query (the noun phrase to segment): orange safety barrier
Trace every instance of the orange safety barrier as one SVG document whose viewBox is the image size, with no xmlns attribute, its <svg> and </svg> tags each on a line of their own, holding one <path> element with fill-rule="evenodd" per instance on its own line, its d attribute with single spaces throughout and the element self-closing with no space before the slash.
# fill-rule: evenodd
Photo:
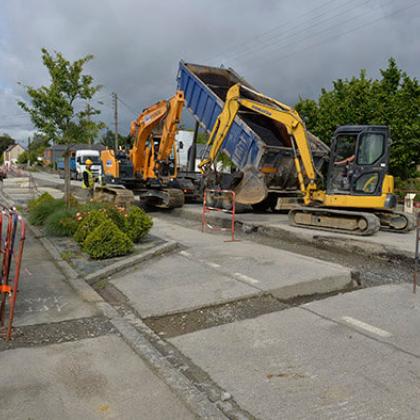
<svg viewBox="0 0 420 420">
<path fill-rule="evenodd" d="M 205 226 L 212 230 L 227 231 L 231 230 L 231 240 L 225 240 L 225 242 L 234 242 L 239 240 L 235 240 L 235 225 L 236 203 L 236 196 L 235 192 L 230 190 L 214 189 L 205 189 L 203 198 L 202 219 L 202 230 L 204 233 Z M 212 211 L 227 213 L 231 214 L 231 224 L 230 228 L 218 227 L 208 224 L 206 214 Z M 225 209 L 220 207 L 212 206 L 207 206 L 208 200 L 208 193 L 212 193 L 216 201 L 225 195 L 226 196 L 231 196 L 232 209 Z"/>
<path fill-rule="evenodd" d="M 418 213 L 417 216 L 416 234 L 415 253 L 414 267 L 413 278 L 413 293 L 416 293 L 417 281 L 417 275 L 420 269 L 420 213 Z"/>
<path fill-rule="evenodd" d="M 25 239 L 25 224 L 23 218 L 13 209 L 9 210 L 5 209 L 0 212 L 0 231 L 1 235 L 0 248 L 0 254 L 2 258 L 0 278 L 0 324 L 6 340 L 11 339 L 15 307 L 19 284 L 20 273 Z"/>
</svg>

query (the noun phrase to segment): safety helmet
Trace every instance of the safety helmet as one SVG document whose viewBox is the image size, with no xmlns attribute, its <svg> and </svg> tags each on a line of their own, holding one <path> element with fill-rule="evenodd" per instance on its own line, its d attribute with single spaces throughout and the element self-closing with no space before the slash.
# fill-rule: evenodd
<svg viewBox="0 0 420 420">
<path fill-rule="evenodd" d="M 92 165 L 93 162 L 89 159 L 88 158 L 85 162 L 86 165 Z"/>
</svg>

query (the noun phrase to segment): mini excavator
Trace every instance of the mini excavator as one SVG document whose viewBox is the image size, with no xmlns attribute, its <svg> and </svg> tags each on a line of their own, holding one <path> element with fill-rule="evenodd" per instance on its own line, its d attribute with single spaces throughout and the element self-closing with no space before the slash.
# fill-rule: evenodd
<svg viewBox="0 0 420 420">
<path fill-rule="evenodd" d="M 414 228 L 414 221 L 410 215 L 395 210 L 397 201 L 394 191 L 394 179 L 388 172 L 388 161 L 391 142 L 389 129 L 385 126 L 353 125 L 337 127 L 333 138 L 326 177 L 315 167 L 304 123 L 297 112 L 289 106 L 240 84 L 235 84 L 228 90 L 224 107 L 214 125 L 208 141 L 208 156 L 202 159 L 199 165 L 209 188 L 217 188 L 217 157 L 237 115 L 245 113 L 249 118 L 253 115 L 261 115 L 273 121 L 283 132 L 282 146 L 291 149 L 303 205 L 289 211 L 289 224 L 297 226 L 365 236 L 372 235 L 380 229 L 384 229 L 395 232 L 408 232 Z M 229 188 L 237 192 L 237 202 L 250 204 L 247 200 L 248 184 L 255 191 L 261 191 L 260 199 L 266 200 L 270 198 L 266 187 L 269 183 L 269 177 L 274 177 L 279 169 L 269 163 L 263 161 L 256 175 L 255 170 L 247 172 L 247 168 L 236 168 L 237 174 Z"/>
<path fill-rule="evenodd" d="M 184 102 L 184 97 L 182 91 L 177 91 L 175 95 L 168 100 L 162 100 L 145 109 L 130 126 L 130 134 L 133 139 L 133 144 L 128 153 L 120 151 L 106 150 L 101 153 L 106 183 L 113 185 L 118 184 L 124 186 L 140 196 L 140 200 L 147 206 L 171 209 L 184 206 L 184 195 L 183 188 L 195 188 L 185 184 L 186 180 L 177 180 L 177 156 L 175 136 L 178 124 L 180 120 Z M 119 190 L 112 187 L 106 187 L 112 195 Z"/>
</svg>

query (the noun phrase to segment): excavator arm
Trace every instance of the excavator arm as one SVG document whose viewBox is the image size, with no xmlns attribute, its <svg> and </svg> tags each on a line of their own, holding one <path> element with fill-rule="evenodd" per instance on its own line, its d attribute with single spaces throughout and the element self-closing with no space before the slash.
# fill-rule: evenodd
<svg viewBox="0 0 420 420">
<path fill-rule="evenodd" d="M 140 176 L 144 179 L 152 178 L 156 177 L 159 170 L 175 149 L 175 137 L 178 124 L 180 120 L 184 101 L 184 97 L 183 92 L 177 91 L 176 95 L 170 99 L 160 101 L 150 107 L 146 108 L 131 125 L 130 130 L 130 134 L 134 139 L 133 146 L 130 152 L 130 158 L 132 162 L 135 176 Z M 162 133 L 157 150 L 155 150 L 153 142 L 151 138 L 153 130 L 163 121 L 164 123 Z"/>
<path fill-rule="evenodd" d="M 169 109 L 165 120 L 158 152 L 157 157 L 158 160 L 166 160 L 170 155 L 173 147 L 175 143 L 175 137 L 177 129 L 177 126 L 181 118 L 182 111 L 184 103 L 184 95 L 182 91 L 177 91 L 175 96 L 172 97 L 169 101 Z"/>
<path fill-rule="evenodd" d="M 224 107 L 217 119 L 210 134 L 207 146 L 209 151 L 208 158 L 203 159 L 199 164 L 200 170 L 204 173 L 215 161 L 223 143 L 239 111 L 244 108 L 255 112 L 270 118 L 280 123 L 285 127 L 290 138 L 294 153 L 294 162 L 298 177 L 299 185 L 300 189 L 304 195 L 305 204 L 309 204 L 312 200 L 313 192 L 317 190 L 316 181 L 316 173 L 312 157 L 310 146 L 307 138 L 304 124 L 299 115 L 295 110 L 276 100 L 254 91 L 240 84 L 236 84 L 230 88 L 227 94 Z M 307 180 L 305 184 L 304 171 Z"/>
<path fill-rule="evenodd" d="M 152 133 L 152 130 L 168 115 L 169 103 L 167 100 L 162 100 L 147 108 L 140 114 L 136 120 L 131 123 L 130 130 L 130 135 L 134 138 L 133 145 L 130 151 L 130 159 L 133 165 L 133 169 L 135 176 L 140 176 L 145 177 L 148 165 L 148 159 L 150 156 L 150 151 L 147 151 L 146 143 Z"/>
</svg>

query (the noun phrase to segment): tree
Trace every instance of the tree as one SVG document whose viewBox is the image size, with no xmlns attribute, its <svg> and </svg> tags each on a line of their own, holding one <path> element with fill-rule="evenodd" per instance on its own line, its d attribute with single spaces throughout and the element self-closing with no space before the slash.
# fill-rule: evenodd
<svg viewBox="0 0 420 420">
<path fill-rule="evenodd" d="M 47 148 L 49 144 L 49 139 L 44 135 L 37 133 L 36 132 L 30 140 L 28 144 L 27 150 L 20 155 L 18 159 L 18 163 L 28 163 L 28 160 L 31 164 L 35 164 L 38 162 L 38 158 L 42 156 L 44 152 L 45 148 Z"/>
<path fill-rule="evenodd" d="M 55 52 L 53 56 L 43 47 L 42 52 L 42 60 L 49 73 L 50 79 L 50 85 L 37 88 L 24 85 L 26 92 L 30 99 L 30 104 L 23 101 L 18 101 L 19 106 L 29 114 L 35 127 L 51 141 L 55 143 L 71 145 L 76 142 L 87 142 L 103 127 L 103 123 L 92 121 L 91 117 L 99 114 L 101 112 L 90 105 L 90 101 L 100 88 L 99 84 L 94 86 L 92 76 L 83 73 L 84 65 L 94 57 L 90 54 L 73 62 L 68 61 L 60 52 Z M 70 197 L 70 174 L 68 158 L 69 150 L 65 159 L 65 185 L 66 197 Z"/>
<path fill-rule="evenodd" d="M 411 78 L 397 66 L 396 60 L 390 58 L 386 69 L 380 70 L 381 78 L 376 80 L 366 79 L 366 73 L 363 69 L 357 78 L 334 80 L 332 90 L 322 89 L 318 101 L 300 98 L 295 107 L 304 120 L 308 129 L 328 144 L 337 126 L 348 124 L 367 124 L 386 125 L 390 127 L 393 143 L 391 148 L 390 163 L 391 173 L 404 179 L 414 175 L 416 163 L 420 163 L 420 88 L 419 83 L 415 78 Z"/>
<path fill-rule="evenodd" d="M 104 135 L 101 137 L 100 142 L 103 145 L 108 148 L 112 148 L 112 150 L 115 146 L 115 134 L 112 130 L 107 129 Z M 118 134 L 118 146 L 121 147 L 125 147 L 127 143 L 128 144 L 131 144 L 131 138 L 128 134 L 128 136 L 124 136 L 120 134 Z"/>
<path fill-rule="evenodd" d="M 0 135 L 0 160 L 3 161 L 3 154 L 6 149 L 10 146 L 16 143 L 16 142 L 9 134 L 5 133 L 1 134 Z"/>
</svg>

